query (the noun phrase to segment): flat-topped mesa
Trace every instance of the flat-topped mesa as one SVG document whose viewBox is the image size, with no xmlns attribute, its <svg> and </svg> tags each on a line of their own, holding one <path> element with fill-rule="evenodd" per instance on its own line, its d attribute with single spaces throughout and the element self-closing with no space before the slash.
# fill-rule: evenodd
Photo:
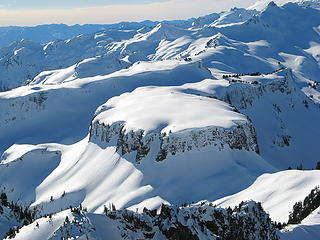
<svg viewBox="0 0 320 240">
<path fill-rule="evenodd" d="M 137 150 L 136 157 L 136 161 L 139 162 L 150 153 L 150 158 L 161 161 L 171 156 L 189 151 L 202 149 L 206 147 L 214 147 L 221 151 L 226 148 L 259 152 L 255 131 L 250 121 L 247 117 L 237 112 L 229 105 L 219 100 L 181 92 L 179 88 L 169 87 L 144 87 L 123 95 L 111 99 L 105 104 L 99 108 L 92 123 L 90 131 L 90 141 L 98 143 L 105 142 L 113 144 L 117 146 L 117 150 L 123 155 Z"/>
</svg>

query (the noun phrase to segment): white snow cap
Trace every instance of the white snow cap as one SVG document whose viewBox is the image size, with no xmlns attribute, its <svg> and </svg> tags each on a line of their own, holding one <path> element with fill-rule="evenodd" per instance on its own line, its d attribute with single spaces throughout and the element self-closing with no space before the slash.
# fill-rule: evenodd
<svg viewBox="0 0 320 240">
<path fill-rule="evenodd" d="M 108 102 L 98 109 L 99 115 L 94 119 L 98 122 L 111 125 L 113 123 L 121 121 L 125 121 L 125 130 L 129 131 L 134 130 L 144 130 L 146 133 L 162 129 L 162 132 L 177 132 L 194 128 L 201 128 L 209 126 L 213 126 L 225 128 L 230 128 L 235 126 L 240 122 L 246 122 L 247 118 L 243 115 L 234 111 L 232 107 L 226 103 L 212 98 L 197 96 L 193 94 L 184 93 L 183 88 L 171 87 L 144 87 L 136 90 L 131 93 L 122 94 L 121 96 L 112 98 Z"/>
</svg>

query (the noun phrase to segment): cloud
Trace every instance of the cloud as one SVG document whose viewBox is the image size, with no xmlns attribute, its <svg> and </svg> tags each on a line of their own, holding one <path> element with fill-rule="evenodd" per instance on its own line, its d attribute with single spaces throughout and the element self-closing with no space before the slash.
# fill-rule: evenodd
<svg viewBox="0 0 320 240">
<path fill-rule="evenodd" d="M 133 5 L 110 5 L 106 6 L 66 9 L 41 9 L 19 10 L 0 10 L 0 25 L 31 25 L 55 23 L 77 24 L 94 23 L 106 24 L 107 23 L 113 23 L 121 21 L 140 21 L 148 19 L 152 20 L 175 19 L 180 19 L 204 15 L 210 13 L 228 9 L 234 6 L 243 7 L 249 6 L 256 1 L 250 0 L 245 1 L 241 0 L 167 0 L 169 1 L 145 4 Z"/>
</svg>

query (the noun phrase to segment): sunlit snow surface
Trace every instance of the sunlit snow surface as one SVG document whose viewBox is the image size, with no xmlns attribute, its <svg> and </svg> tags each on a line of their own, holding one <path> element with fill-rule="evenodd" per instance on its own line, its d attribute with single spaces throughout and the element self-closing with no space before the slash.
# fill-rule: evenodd
<svg viewBox="0 0 320 240">
<path fill-rule="evenodd" d="M 61 226 L 68 212 L 64 209 L 81 204 L 89 210 L 88 218 L 98 229 L 96 239 L 103 239 L 104 234 L 119 240 L 119 235 L 109 226 L 102 214 L 104 205 L 114 204 L 118 208 L 142 211 L 144 207 L 157 210 L 163 203 L 177 205 L 205 200 L 224 206 L 233 206 L 244 200 L 260 201 L 273 220 L 286 221 L 294 203 L 303 199 L 320 182 L 319 171 L 283 171 L 290 166 L 294 168 L 301 164 L 307 169 L 313 169 L 320 154 L 319 142 L 320 132 L 319 53 L 320 31 L 319 22 L 320 16 L 316 1 L 302 1 L 298 5 L 290 3 L 281 7 L 259 1 L 262 11 L 233 8 L 229 11 L 186 21 L 138 24 L 128 23 L 125 30 L 121 27 L 43 44 L 22 40 L 0 49 L 0 90 L 13 89 L 0 93 L 0 151 L 2 155 L 0 167 L 0 188 L 6 191 L 10 200 L 38 208 L 42 214 L 58 212 L 50 224 L 47 219 L 39 219 L 40 228 L 36 230 L 36 222 L 24 228 L 16 239 L 49 239 Z M 298 226 L 288 226 L 280 235 L 284 239 L 319 239 L 319 208 Z M 0 234 L 5 232 L 4 226 L 14 226 L 5 213 L 0 219 Z M 160 160 L 156 160 L 167 140 L 169 152 Z M 93 136 L 97 124 L 106 131 Z M 239 145 L 234 145 L 229 139 L 237 136 Z M 137 158 L 138 147 L 144 150 L 141 158 Z M 182 144 L 177 147 L 172 139 L 177 139 Z M 120 132 L 110 130 L 118 126 L 122 127 Z M 129 136 L 139 136 L 137 143 Z M 232 134 L 238 129 L 242 134 Z M 129 145 L 127 153 L 122 150 Z"/>
<path fill-rule="evenodd" d="M 273 220 L 280 222 L 288 222 L 289 213 L 296 202 L 301 201 L 319 184 L 319 173 L 317 170 L 313 171 L 303 171 L 291 170 L 289 171 L 285 171 L 272 174 L 265 174 L 261 176 L 248 188 L 236 194 L 219 200 L 213 203 L 222 206 L 234 206 L 238 204 L 242 201 L 251 200 L 261 202 L 264 208 L 270 215 Z"/>
</svg>

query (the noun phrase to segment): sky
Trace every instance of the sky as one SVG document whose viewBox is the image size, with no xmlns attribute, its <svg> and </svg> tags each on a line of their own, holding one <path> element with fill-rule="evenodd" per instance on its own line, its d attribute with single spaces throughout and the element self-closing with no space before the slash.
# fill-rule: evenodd
<svg viewBox="0 0 320 240">
<path fill-rule="evenodd" d="M 121 5 L 125 4 L 129 5 L 140 4 L 146 4 L 154 2 L 162 2 L 166 0 L 117 0 L 61 0 L 54 0 L 50 1 L 38 0 L 0 0 L 0 7 L 7 9 L 65 9 L 85 7 L 113 5 Z"/>
<path fill-rule="evenodd" d="M 183 19 L 192 17 L 196 17 L 215 12 L 219 12 L 235 6 L 240 7 L 246 7 L 250 6 L 258 0 L 117 0 L 27 0 L 0 0 L 0 26 L 28 26 L 53 23 L 78 24 L 103 24 L 114 23 L 122 21 L 164 20 Z"/>
</svg>

